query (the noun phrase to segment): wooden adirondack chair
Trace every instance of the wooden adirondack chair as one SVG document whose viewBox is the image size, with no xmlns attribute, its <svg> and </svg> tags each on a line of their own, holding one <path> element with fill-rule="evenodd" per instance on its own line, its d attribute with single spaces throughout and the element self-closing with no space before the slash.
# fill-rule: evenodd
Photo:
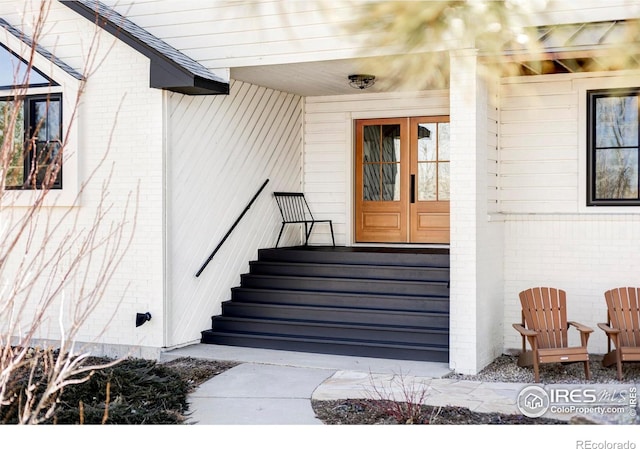
<svg viewBox="0 0 640 449">
<path fill-rule="evenodd" d="M 522 307 L 522 323 L 513 324 L 513 327 L 522 335 L 522 352 L 518 361 L 518 366 L 529 366 L 533 365 L 535 382 L 539 382 L 539 364 L 554 363 L 584 362 L 585 378 L 590 380 L 589 357 L 587 349 L 588 338 L 593 329 L 573 321 L 567 321 L 566 302 L 566 292 L 560 289 L 545 287 L 535 287 L 520 292 L 519 296 Z M 581 346 L 570 347 L 568 343 L 568 326 L 573 326 L 580 332 Z M 531 348 L 530 352 L 526 350 L 526 341 L 528 341 Z"/>
<path fill-rule="evenodd" d="M 608 338 L 608 350 L 603 359 L 603 365 L 608 367 L 616 363 L 618 380 L 622 380 L 622 362 L 640 362 L 640 288 L 632 287 L 620 287 L 604 292 L 607 306 L 607 323 L 598 323 L 599 327 L 605 332 Z"/>
</svg>

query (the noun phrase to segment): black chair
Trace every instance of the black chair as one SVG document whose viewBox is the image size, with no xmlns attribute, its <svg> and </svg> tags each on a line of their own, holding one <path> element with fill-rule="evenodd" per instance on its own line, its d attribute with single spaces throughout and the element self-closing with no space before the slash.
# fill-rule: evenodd
<svg viewBox="0 0 640 449">
<path fill-rule="evenodd" d="M 335 240 L 333 230 L 332 220 L 316 220 L 313 216 L 303 193 L 295 192 L 274 192 L 274 196 L 278 205 L 282 218 L 282 224 L 276 245 L 276 249 L 286 224 L 304 224 L 305 230 L 305 247 L 308 243 L 308 241 L 315 223 L 328 223 L 330 227 L 333 246 L 335 246 Z"/>
</svg>

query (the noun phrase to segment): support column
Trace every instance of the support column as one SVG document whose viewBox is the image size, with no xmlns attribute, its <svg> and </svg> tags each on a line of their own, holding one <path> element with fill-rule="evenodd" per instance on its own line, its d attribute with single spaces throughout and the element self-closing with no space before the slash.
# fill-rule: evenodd
<svg viewBox="0 0 640 449">
<path fill-rule="evenodd" d="M 450 366 L 457 372 L 465 374 L 475 374 L 494 359 L 503 350 L 501 337 L 503 320 L 502 283 L 502 225 L 490 222 L 488 218 L 488 176 L 489 145 L 488 141 L 489 107 L 489 92 L 486 82 L 480 74 L 476 49 L 462 49 L 451 53 L 450 59 L 451 185 L 451 211 Z"/>
</svg>

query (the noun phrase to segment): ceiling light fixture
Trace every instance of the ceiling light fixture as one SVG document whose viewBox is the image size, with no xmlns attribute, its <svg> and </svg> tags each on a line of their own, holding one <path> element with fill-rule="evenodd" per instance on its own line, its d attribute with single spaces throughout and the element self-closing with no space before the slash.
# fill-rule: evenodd
<svg viewBox="0 0 640 449">
<path fill-rule="evenodd" d="M 375 82 L 375 76 L 371 75 L 363 74 L 354 74 L 348 76 L 349 84 L 353 87 L 361 90 L 372 86 Z"/>
</svg>

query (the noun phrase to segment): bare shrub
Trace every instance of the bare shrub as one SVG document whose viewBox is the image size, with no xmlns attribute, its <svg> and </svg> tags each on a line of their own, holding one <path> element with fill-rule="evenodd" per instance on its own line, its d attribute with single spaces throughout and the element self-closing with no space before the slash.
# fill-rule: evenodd
<svg viewBox="0 0 640 449">
<path fill-rule="evenodd" d="M 401 372 L 392 376 L 388 384 L 382 381 L 378 381 L 370 374 L 371 391 L 368 393 L 370 404 L 379 414 L 392 418 L 399 424 L 430 424 L 438 415 L 440 408 L 431 408 L 425 406 L 429 393 L 429 387 L 418 380 L 409 378 Z"/>
<path fill-rule="evenodd" d="M 119 360 L 96 363 L 87 362 L 90 355 L 87 348 L 78 346 L 78 338 L 103 299 L 116 272 L 132 241 L 135 229 L 138 198 L 137 191 L 130 192 L 128 197 L 117 204 L 108 194 L 114 166 L 108 167 L 108 153 L 84 177 L 75 200 L 72 205 L 51 204 L 52 185 L 70 151 L 64 139 L 46 144 L 56 150 L 46 154 L 44 166 L 39 162 L 27 167 L 23 192 L 8 189 L 6 182 L 12 164 L 34 149 L 35 136 L 44 122 L 39 122 L 34 130 L 27 130 L 23 143 L 13 137 L 21 132 L 21 120 L 37 46 L 46 23 L 50 7 L 50 0 L 41 1 L 31 23 L 23 24 L 23 29 L 30 30 L 30 52 L 22 80 L 17 69 L 14 77 L 16 85 L 6 103 L 1 115 L 0 154 L 0 418 L 11 410 L 19 423 L 32 424 L 51 422 L 61 393 L 65 387 L 87 381 L 94 371 L 116 364 Z M 79 83 L 75 105 L 62 135 L 67 136 L 75 122 L 77 110 L 88 79 L 100 63 L 95 57 L 99 32 L 96 28 L 83 78 Z M 80 195 L 88 193 L 88 186 L 100 192 L 94 206 L 79 205 Z M 15 197 L 19 194 L 30 194 L 31 202 L 26 205 L 15 203 Z M 89 221 L 84 214 L 90 206 L 94 213 Z M 107 316 L 103 334 L 110 320 Z"/>
</svg>

